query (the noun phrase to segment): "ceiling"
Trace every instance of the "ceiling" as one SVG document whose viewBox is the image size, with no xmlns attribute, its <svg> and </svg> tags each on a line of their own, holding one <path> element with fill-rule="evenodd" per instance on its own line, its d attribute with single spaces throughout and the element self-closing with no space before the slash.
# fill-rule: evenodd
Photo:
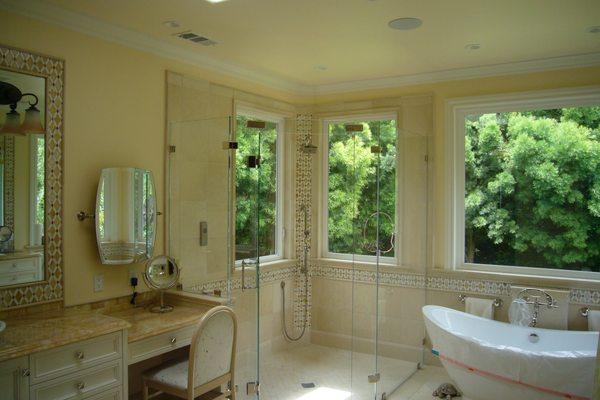
<svg viewBox="0 0 600 400">
<path fill-rule="evenodd" d="M 200 0 L 45 0 L 45 3 L 143 34 L 154 39 L 197 54 L 205 59 L 284 80 L 297 85 L 326 85 L 459 69 L 600 52 L 600 33 L 588 33 L 589 27 L 600 25 L 600 1 L 596 0 L 289 0 L 229 0 L 216 4 Z M 406 31 L 392 30 L 386 24 L 397 17 L 419 17 L 424 24 L 416 30 Z M 172 35 L 186 29 L 217 41 L 218 45 L 208 47 L 184 41 Z M 173 29 L 162 24 L 168 20 L 177 20 L 181 27 Z M 471 43 L 481 44 L 480 50 L 467 50 L 465 46 Z M 326 66 L 323 71 L 316 66 Z"/>
</svg>

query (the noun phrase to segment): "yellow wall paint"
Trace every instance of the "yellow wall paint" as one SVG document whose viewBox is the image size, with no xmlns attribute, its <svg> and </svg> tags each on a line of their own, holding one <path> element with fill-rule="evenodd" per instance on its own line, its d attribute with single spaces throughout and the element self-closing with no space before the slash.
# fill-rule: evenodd
<svg viewBox="0 0 600 400">
<path fill-rule="evenodd" d="M 146 168 L 154 171 L 159 199 L 159 209 L 164 211 L 165 70 L 174 70 L 180 73 L 300 105 L 361 100 L 416 94 L 431 93 L 434 97 L 435 112 L 434 123 L 434 197 L 437 209 L 434 233 L 443 234 L 444 142 L 444 102 L 447 98 L 575 86 L 600 84 L 600 67 L 461 81 L 316 97 L 297 97 L 245 81 L 235 79 L 179 62 L 138 51 L 69 30 L 0 11 L 0 43 L 61 58 L 66 61 L 65 111 L 64 236 L 65 305 L 73 305 L 129 294 L 128 266 L 104 266 L 99 263 L 92 222 L 79 223 L 74 216 L 80 210 L 92 211 L 100 169 L 111 166 L 128 166 Z M 164 221 L 160 218 L 158 228 L 157 253 L 164 250 Z M 97 274 L 104 275 L 104 292 L 93 293 L 93 277 Z M 135 269 L 139 272 L 142 267 L 136 264 Z"/>
<path fill-rule="evenodd" d="M 78 222 L 75 216 L 79 210 L 93 211 L 100 170 L 105 167 L 127 166 L 152 169 L 156 180 L 159 210 L 164 211 L 165 70 L 172 70 L 263 95 L 286 100 L 284 95 L 251 83 L 235 80 L 182 63 L 159 57 L 58 27 L 0 11 L 0 43 L 6 45 L 65 59 L 65 79 L 64 208 L 64 261 L 65 305 L 73 305 L 126 295 L 131 292 L 128 283 L 129 266 L 106 266 L 100 264 L 92 221 Z M 159 217 L 156 252 L 164 252 L 164 220 Z M 93 290 L 93 277 L 97 274 L 104 275 L 104 290 L 96 294 Z M 138 272 L 142 270 L 142 265 L 134 265 Z M 145 287 L 140 278 L 140 288 Z"/>
</svg>

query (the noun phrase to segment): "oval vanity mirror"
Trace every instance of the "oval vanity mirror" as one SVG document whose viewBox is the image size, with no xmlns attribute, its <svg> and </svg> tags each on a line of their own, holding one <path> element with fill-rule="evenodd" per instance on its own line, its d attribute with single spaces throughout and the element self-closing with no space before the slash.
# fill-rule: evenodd
<svg viewBox="0 0 600 400">
<path fill-rule="evenodd" d="M 163 255 L 159 255 L 149 260 L 146 264 L 144 275 L 144 279 L 147 285 L 151 288 L 160 292 L 160 304 L 151 308 L 150 311 L 161 313 L 172 311 L 173 306 L 167 305 L 164 304 L 164 291 L 176 286 L 179 279 L 180 270 L 176 262 L 171 258 Z"/>
<path fill-rule="evenodd" d="M 102 170 L 98 187 L 95 213 L 96 233 L 101 262 L 105 264 L 119 265 L 142 262 L 152 257 L 153 253 L 156 229 L 156 193 L 152 173 L 147 170 L 136 168 L 106 168 Z"/>
</svg>

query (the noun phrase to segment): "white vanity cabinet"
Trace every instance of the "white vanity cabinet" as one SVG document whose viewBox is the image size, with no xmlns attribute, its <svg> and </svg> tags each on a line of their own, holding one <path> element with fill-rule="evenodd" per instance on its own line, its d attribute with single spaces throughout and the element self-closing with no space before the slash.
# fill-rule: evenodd
<svg viewBox="0 0 600 400">
<path fill-rule="evenodd" d="M 88 400 L 123 400 L 125 387 L 126 369 L 123 345 L 126 341 L 125 331 L 118 331 L 97 337 L 34 353 L 24 357 L 8 360 L 0 363 L 0 399 L 21 400 L 27 399 L 34 400 Z"/>
<path fill-rule="evenodd" d="M 39 253 L 17 252 L 0 255 L 0 285 L 14 285 L 43 280 L 44 274 L 43 255 Z"/>
<path fill-rule="evenodd" d="M 0 399 L 5 400 L 25 400 L 29 399 L 29 358 L 27 356 L 5 361 L 0 363 Z"/>
</svg>

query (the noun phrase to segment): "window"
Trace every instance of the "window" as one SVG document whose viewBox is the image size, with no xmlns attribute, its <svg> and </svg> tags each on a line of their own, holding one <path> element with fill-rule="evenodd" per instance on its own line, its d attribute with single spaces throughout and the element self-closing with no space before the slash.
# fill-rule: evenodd
<svg viewBox="0 0 600 400">
<path fill-rule="evenodd" d="M 43 244 L 43 238 L 40 237 L 40 232 L 44 232 L 44 223 L 45 201 L 44 191 L 45 173 L 45 142 L 43 134 L 29 134 L 30 140 L 30 194 L 29 198 L 30 202 L 30 246 L 38 246 Z"/>
<path fill-rule="evenodd" d="M 600 219 L 600 93 L 592 91 L 561 92 L 528 95 L 523 99 L 516 97 L 453 105 L 454 143 L 454 245 L 451 261 L 456 268 L 501 272 L 588 278 L 600 279 Z"/>
<path fill-rule="evenodd" d="M 377 247 L 377 228 L 379 223 L 379 246 L 383 262 L 393 262 L 395 257 L 396 193 L 396 143 L 397 133 L 395 116 L 386 115 L 355 119 L 337 119 L 324 122 L 324 166 L 324 222 L 324 256 L 329 258 L 352 259 L 367 261 L 374 261 Z"/>
<path fill-rule="evenodd" d="M 282 167 L 283 119 L 265 113 L 249 110 L 238 110 L 236 121 L 236 139 L 238 143 L 238 149 L 236 153 L 236 216 L 235 221 L 236 261 L 256 257 L 257 251 L 261 262 L 272 261 L 283 257 L 282 206 L 283 201 L 281 185 Z"/>
</svg>

